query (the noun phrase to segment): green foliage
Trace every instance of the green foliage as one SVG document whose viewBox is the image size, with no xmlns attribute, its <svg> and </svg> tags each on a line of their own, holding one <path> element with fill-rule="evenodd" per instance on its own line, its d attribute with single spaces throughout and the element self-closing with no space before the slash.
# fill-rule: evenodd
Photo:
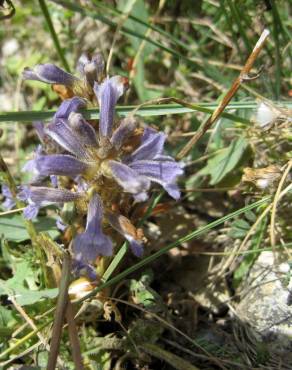
<svg viewBox="0 0 292 370">
<path fill-rule="evenodd" d="M 17 322 L 16 316 L 14 311 L 3 306 L 0 306 L 0 338 L 9 337 L 12 333 Z"/>
<path fill-rule="evenodd" d="M 29 236 L 23 222 L 23 217 L 20 215 L 11 215 L 9 216 L 4 216 L 0 217 L 0 237 L 15 242 L 19 243 L 29 239 Z M 56 220 L 52 218 L 46 217 L 39 217 L 37 221 L 33 222 L 38 232 L 47 231 L 51 238 L 55 238 L 60 234 L 56 226 Z"/>
<path fill-rule="evenodd" d="M 148 271 L 144 272 L 139 280 L 131 279 L 129 286 L 130 291 L 132 295 L 132 298 L 136 304 L 140 304 L 147 309 L 153 311 L 161 310 L 162 306 L 162 300 L 158 293 L 156 292 L 149 286 L 153 277 L 153 272 L 150 270 L 146 270 Z"/>
<path fill-rule="evenodd" d="M 224 178 L 227 175 L 233 170 L 234 170 L 242 158 L 243 155 L 248 146 L 248 142 L 245 138 L 241 137 L 240 138 L 233 140 L 230 145 L 208 160 L 207 166 L 203 168 L 200 172 L 201 175 L 210 175 L 210 185 L 214 185 L 220 183 Z"/>
<path fill-rule="evenodd" d="M 31 305 L 39 302 L 44 299 L 52 299 L 56 297 L 58 293 L 58 289 L 53 289 L 37 290 L 35 285 L 32 279 L 33 272 L 32 267 L 26 260 L 21 262 L 17 263 L 15 273 L 12 278 L 5 281 L 0 279 L 0 296 L 3 295 L 13 296 L 13 297 L 20 306 Z"/>
<path fill-rule="evenodd" d="M 158 323 L 153 321 L 152 323 L 150 320 L 135 320 L 131 326 L 129 330 L 129 335 L 132 341 L 137 344 L 143 345 L 143 343 L 155 343 L 159 338 L 164 330 L 162 326 Z"/>
</svg>

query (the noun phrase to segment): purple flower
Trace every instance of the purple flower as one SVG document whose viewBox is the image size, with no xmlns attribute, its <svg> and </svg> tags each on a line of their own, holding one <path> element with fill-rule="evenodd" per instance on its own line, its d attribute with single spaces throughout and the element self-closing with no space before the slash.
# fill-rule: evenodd
<svg viewBox="0 0 292 370">
<path fill-rule="evenodd" d="M 115 124 L 115 105 L 126 89 L 124 81 L 120 76 L 108 77 L 100 83 L 101 67 L 99 59 L 90 59 L 84 57 L 80 60 L 78 68 L 94 89 L 100 108 L 99 133 L 96 134 L 94 129 L 77 110 L 85 106 L 84 99 L 77 97 L 63 101 L 50 124 L 44 126 L 38 125 L 39 136 L 44 143 L 48 137 L 56 145 L 53 153 L 38 152 L 31 165 L 41 179 L 52 178 L 57 185 L 62 183 L 62 176 L 71 178 L 69 185 L 74 191 L 64 189 L 32 186 L 24 188 L 19 197 L 29 203 L 24 212 L 27 218 L 33 218 L 43 205 L 77 201 L 83 196 L 82 204 L 86 204 L 89 197 L 85 231 L 77 235 L 73 241 L 73 250 L 76 270 L 92 268 L 98 256 L 108 256 L 112 254 L 113 248 L 111 239 L 102 232 L 103 218 L 128 241 L 135 256 L 141 256 L 143 252 L 143 234 L 125 216 L 113 212 L 112 207 L 122 197 L 121 192 L 132 195 L 136 201 L 146 201 L 152 182 L 160 184 L 173 199 L 179 199 L 180 193 L 176 182 L 178 177 L 183 174 L 182 165 L 164 153 L 166 134 L 145 126 L 143 135 L 137 136 L 136 124 L 134 118 L 130 116 L 122 120 L 119 124 Z M 47 81 L 66 81 L 73 84 L 76 78 L 71 77 L 50 65 L 50 67 L 37 68 L 34 73 Z M 133 137 L 141 139 L 139 145 L 131 141 Z M 60 181 L 56 176 L 61 176 Z"/>
<path fill-rule="evenodd" d="M 141 140 L 141 145 L 129 156 L 124 159 L 123 169 L 116 161 L 111 161 L 110 165 L 114 176 L 119 184 L 124 188 L 124 190 L 134 194 L 136 200 L 145 200 L 147 197 L 147 191 L 149 188 L 149 184 L 151 181 L 156 182 L 163 186 L 166 191 L 175 199 L 179 199 L 180 193 L 176 183 L 177 177 L 183 174 L 182 165 L 176 162 L 172 157 L 163 155 L 163 148 L 166 136 L 162 133 L 156 131 L 150 128 L 146 127 Z M 139 189 L 138 183 L 141 185 Z"/>
<path fill-rule="evenodd" d="M 2 190 L 1 188 L 2 195 L 5 199 L 6 198 L 2 204 L 3 208 L 7 210 L 10 210 L 16 206 L 16 203 L 8 186 L 4 184 L 2 184 Z"/>
<path fill-rule="evenodd" d="M 84 76 L 89 85 L 93 86 L 95 81 L 100 81 L 101 77 L 102 78 L 105 65 L 104 60 L 101 54 L 99 53 L 95 53 L 91 58 L 86 54 L 82 54 L 78 61 L 77 65 L 77 69 L 82 77 L 83 76 Z"/>
<path fill-rule="evenodd" d="M 144 133 L 141 139 L 141 145 L 131 154 L 126 156 L 119 150 L 125 141 L 134 130 L 135 126 L 133 119 L 125 119 L 115 131 L 112 130 L 115 103 L 120 95 L 122 87 L 117 79 L 107 79 L 101 90 L 98 90 L 101 108 L 100 136 L 98 140 L 93 129 L 76 110 L 81 105 L 80 98 L 74 98 L 68 101 L 64 101 L 55 115 L 54 121 L 44 129 L 45 134 L 49 136 L 61 147 L 71 154 L 39 155 L 35 160 L 35 167 L 41 176 L 58 175 L 74 177 L 79 175 L 93 179 L 102 176 L 111 177 L 127 192 L 133 194 L 137 201 L 143 201 L 147 199 L 151 182 L 155 182 L 161 185 L 174 199 L 178 199 L 180 195 L 176 182 L 177 177 L 183 174 L 182 166 L 171 157 L 163 154 L 163 149 L 166 137 L 163 133 L 154 130 L 148 127 L 144 128 Z"/>
<path fill-rule="evenodd" d="M 44 64 L 40 64 L 36 65 L 33 69 L 29 68 L 25 68 L 23 72 L 23 78 L 26 80 L 35 80 L 40 81 L 51 84 L 60 84 L 68 86 L 72 86 L 78 79 L 69 73 L 54 65 L 49 63 Z"/>
<path fill-rule="evenodd" d="M 73 249 L 74 255 L 76 260 L 82 263 L 82 265 L 87 264 L 92 264 L 96 260 L 98 256 L 108 256 L 112 255 L 112 243 L 111 239 L 107 236 L 103 234 L 102 229 L 102 221 L 103 213 L 102 202 L 99 196 L 95 192 L 91 198 L 89 202 L 86 227 L 84 232 L 76 236 L 73 241 Z"/>
<path fill-rule="evenodd" d="M 22 186 L 21 190 L 18 194 L 19 199 L 28 203 L 28 206 L 24 210 L 24 215 L 26 219 L 32 219 L 36 217 L 38 213 L 40 208 L 49 205 L 75 201 L 83 197 L 84 195 L 83 193 L 75 192 L 75 193 L 65 189 L 57 189 L 45 187 L 29 186 Z"/>
<path fill-rule="evenodd" d="M 50 84 L 63 85 L 67 87 L 72 92 L 71 95 L 83 96 L 90 100 L 93 98 L 93 87 L 95 82 L 99 82 L 103 79 L 104 61 L 100 53 L 96 53 L 91 58 L 84 54 L 79 58 L 77 65 L 77 69 L 80 75 L 80 77 L 75 76 L 67 72 L 51 63 L 39 64 L 31 68 L 26 67 L 23 72 L 23 79 L 28 80 L 35 80 Z"/>
<path fill-rule="evenodd" d="M 30 68 L 26 67 L 23 72 L 23 78 L 26 80 L 35 80 L 51 84 L 59 84 L 71 87 L 75 84 L 82 81 L 77 77 L 50 63 L 45 64 L 37 64 L 34 68 Z M 77 65 L 77 69 L 80 74 L 82 78 L 86 79 L 88 83 L 89 83 L 93 86 L 94 82 L 100 80 L 101 75 L 103 74 L 104 66 L 104 62 L 102 57 L 99 53 L 94 55 L 90 58 L 84 54 L 79 58 Z"/>
</svg>

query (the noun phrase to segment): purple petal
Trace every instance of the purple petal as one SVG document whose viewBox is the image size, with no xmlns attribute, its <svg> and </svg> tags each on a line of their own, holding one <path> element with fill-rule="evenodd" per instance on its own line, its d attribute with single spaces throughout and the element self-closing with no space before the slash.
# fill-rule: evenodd
<svg viewBox="0 0 292 370">
<path fill-rule="evenodd" d="M 84 54 L 80 57 L 78 61 L 77 68 L 80 73 L 80 74 L 84 76 L 89 85 L 93 86 L 95 81 L 99 81 L 103 73 L 104 67 L 104 60 L 101 54 L 100 53 L 96 53 L 96 54 L 91 57 L 93 58 L 87 58 L 89 57 L 85 54 Z"/>
<path fill-rule="evenodd" d="M 29 202 L 30 204 L 43 205 L 58 203 L 71 202 L 79 199 L 84 196 L 82 193 L 76 192 L 74 193 L 68 190 L 64 189 L 58 189 L 43 187 L 27 186 L 23 186 L 21 190 L 18 194 L 18 199 Z"/>
<path fill-rule="evenodd" d="M 174 182 L 177 177 L 183 174 L 183 171 L 177 162 L 173 161 L 138 160 L 128 165 L 128 166 L 141 175 L 145 176 L 151 180 L 161 183 L 170 183 Z"/>
<path fill-rule="evenodd" d="M 86 149 L 82 141 L 82 137 L 72 130 L 65 120 L 61 119 L 57 120 L 46 127 L 45 133 L 48 135 L 62 147 L 69 152 L 76 155 L 77 158 L 82 159 L 88 160 L 90 157 L 90 155 Z"/>
<path fill-rule="evenodd" d="M 126 238 L 128 241 L 133 254 L 137 257 L 141 258 L 143 256 L 144 250 L 143 245 L 138 242 L 133 238 L 130 236 L 126 237 Z"/>
<path fill-rule="evenodd" d="M 21 170 L 21 172 L 27 173 L 28 172 L 34 175 L 34 176 L 38 176 L 39 173 L 38 172 L 36 166 L 36 159 L 30 159 L 32 160 L 28 160 L 23 166 Z"/>
<path fill-rule="evenodd" d="M 45 155 L 39 156 L 36 160 L 36 167 L 40 175 L 43 176 L 57 175 L 64 176 L 69 176 L 73 178 L 81 174 L 84 174 L 90 167 L 88 164 L 78 160 L 72 156 L 68 155 L 56 154 L 58 155 Z"/>
<path fill-rule="evenodd" d="M 164 143 L 166 138 L 165 134 L 161 132 L 157 132 L 149 127 L 144 128 L 144 133 L 141 140 L 141 144 L 130 156 L 127 162 L 133 162 L 137 160 L 153 159 L 156 156 L 161 154 L 163 150 Z"/>
<path fill-rule="evenodd" d="M 72 112 L 68 118 L 68 122 L 73 131 L 79 136 L 82 137 L 82 141 L 83 141 L 85 145 L 93 146 L 97 147 L 98 145 L 96 134 L 94 129 L 83 117 L 80 113 L 76 113 Z"/>
<path fill-rule="evenodd" d="M 4 202 L 2 203 L 2 207 L 7 210 L 10 210 L 16 206 L 16 205 L 15 201 L 11 198 L 6 198 Z"/>
<path fill-rule="evenodd" d="M 63 222 L 63 221 L 59 216 L 56 221 L 56 225 L 57 227 L 60 231 L 64 231 L 68 226 L 67 224 Z"/>
<path fill-rule="evenodd" d="M 37 121 L 33 123 L 33 127 L 34 127 L 41 142 L 44 140 L 45 132 L 44 130 L 45 128 L 44 122 L 40 121 Z"/>
<path fill-rule="evenodd" d="M 170 196 L 176 200 L 178 200 L 179 199 L 181 194 L 178 186 L 174 183 L 170 184 L 164 184 L 163 186 L 164 188 Z"/>
<path fill-rule="evenodd" d="M 102 203 L 101 199 L 97 193 L 94 193 L 91 198 L 88 207 L 87 220 L 86 227 L 86 231 L 93 233 L 98 229 L 102 230 L 101 229 L 101 225 L 103 214 L 103 210 Z"/>
<path fill-rule="evenodd" d="M 137 194 L 133 194 L 134 200 L 137 202 L 145 202 L 149 197 L 148 193 L 146 192 L 141 192 Z"/>
<path fill-rule="evenodd" d="M 96 194 L 94 194 L 90 200 L 88 210 L 87 218 L 87 222 L 85 232 L 76 236 L 73 242 L 73 249 L 75 258 L 77 261 L 81 261 L 85 263 L 91 263 L 95 261 L 97 257 L 101 255 L 106 256 L 112 255 L 112 244 L 111 239 L 107 236 L 103 234 L 102 229 L 102 217 L 103 211 L 100 197 Z"/>
<path fill-rule="evenodd" d="M 147 178 L 143 176 L 139 176 L 139 174 L 135 171 L 126 165 L 115 161 L 110 160 L 109 163 L 113 176 L 120 186 L 122 186 L 125 191 L 131 193 L 135 194 L 144 193 L 148 190 L 150 186 L 150 182 Z"/>
<path fill-rule="evenodd" d="M 76 112 L 81 108 L 87 107 L 86 106 L 86 100 L 79 97 L 74 97 L 70 99 L 68 99 L 63 101 L 54 116 L 53 119 L 54 120 L 61 118 L 67 119 L 69 116 L 71 112 Z"/>
<path fill-rule="evenodd" d="M 24 209 L 23 214 L 26 219 L 30 220 L 34 219 L 38 215 L 39 209 L 40 207 L 34 204 L 30 204 Z"/>
<path fill-rule="evenodd" d="M 73 274 L 78 276 L 85 275 L 91 280 L 93 281 L 97 279 L 97 274 L 93 266 L 92 266 L 82 261 L 74 259 L 72 264 Z"/>
<path fill-rule="evenodd" d="M 111 78 L 107 78 L 100 86 L 96 82 L 94 85 L 94 90 L 98 100 L 100 106 L 100 110 L 99 131 L 100 137 L 110 137 L 112 133 L 112 129 L 113 123 L 114 118 L 115 106 L 119 98 L 124 92 L 124 85 L 121 78 L 119 76 L 115 76 Z"/>
<path fill-rule="evenodd" d="M 161 184 L 164 188 L 174 199 L 179 199 L 180 195 L 179 189 L 175 183 L 177 177 L 183 174 L 183 171 L 181 167 L 177 162 L 168 160 L 162 161 L 153 161 L 141 160 L 131 163 L 129 166 L 135 171 L 141 175 L 146 177 L 150 180 Z"/>
<path fill-rule="evenodd" d="M 132 134 L 136 127 L 136 123 L 134 119 L 130 117 L 129 118 L 125 118 L 120 124 L 120 125 L 114 132 L 110 140 L 113 146 L 118 150 L 123 144 L 126 139 Z"/>
<path fill-rule="evenodd" d="M 76 68 L 78 72 L 82 75 L 83 75 L 84 71 L 84 66 L 89 63 L 90 63 L 90 60 L 87 54 L 88 53 L 82 53 L 77 62 L 77 64 Z"/>
<path fill-rule="evenodd" d="M 80 192 L 85 192 L 89 189 L 89 185 L 81 176 L 77 176 L 74 180 L 77 185 L 77 190 Z"/>
<path fill-rule="evenodd" d="M 28 186 L 22 186 L 21 185 L 20 190 L 17 194 L 17 197 L 19 200 L 27 202 L 30 196 L 30 187 Z"/>
<path fill-rule="evenodd" d="M 37 160 L 43 153 L 43 148 L 40 144 L 35 151 L 35 158 L 30 160 L 25 163 L 21 170 L 21 171 L 25 173 L 28 173 L 33 176 L 32 177 L 30 181 L 30 183 L 37 184 L 42 183 L 44 179 L 44 176 L 39 173 L 37 166 Z"/>
<path fill-rule="evenodd" d="M 57 176 L 55 175 L 50 175 L 50 179 L 51 183 L 54 188 L 58 188 L 59 183 L 58 180 Z"/>
<path fill-rule="evenodd" d="M 73 85 L 77 78 L 56 66 L 52 64 L 46 63 L 48 64 L 40 64 L 36 65 L 33 69 L 29 68 L 25 68 L 23 72 L 23 78 L 26 80 L 35 80 L 40 81 L 51 84 L 60 84 L 64 85 L 69 86 Z"/>
<path fill-rule="evenodd" d="M 12 194 L 9 188 L 6 184 L 2 184 L 1 187 L 1 192 L 3 196 L 8 198 L 12 198 Z"/>
</svg>

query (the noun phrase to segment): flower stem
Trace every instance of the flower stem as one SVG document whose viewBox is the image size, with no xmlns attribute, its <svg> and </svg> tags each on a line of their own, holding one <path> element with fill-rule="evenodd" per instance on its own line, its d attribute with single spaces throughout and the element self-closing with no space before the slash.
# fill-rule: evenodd
<svg viewBox="0 0 292 370">
<path fill-rule="evenodd" d="M 68 301 L 68 288 L 70 280 L 70 275 L 71 261 L 70 257 L 68 253 L 64 253 L 62 272 L 59 289 L 59 293 L 54 318 L 54 322 L 52 332 L 50 350 L 47 367 L 47 370 L 53 370 L 56 368 L 56 364 L 59 351 L 63 325 L 64 320 Z"/>
</svg>

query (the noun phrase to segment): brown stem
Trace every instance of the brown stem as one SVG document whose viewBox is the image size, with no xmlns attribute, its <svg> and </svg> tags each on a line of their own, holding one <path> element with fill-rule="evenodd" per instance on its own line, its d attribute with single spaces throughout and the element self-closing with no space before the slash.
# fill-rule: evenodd
<svg viewBox="0 0 292 370">
<path fill-rule="evenodd" d="M 75 366 L 75 370 L 82 370 L 84 369 L 83 364 L 80 345 L 77 328 L 76 325 L 74 318 L 74 313 L 72 304 L 69 299 L 67 306 L 66 315 L 66 320 L 68 324 L 68 328 L 70 343 L 71 343 L 72 355 Z"/>
<path fill-rule="evenodd" d="M 250 55 L 245 64 L 238 77 L 234 81 L 231 87 L 226 94 L 213 113 L 203 125 L 199 129 L 191 139 L 185 146 L 178 154 L 177 157 L 179 160 L 183 158 L 212 125 L 219 117 L 221 115 L 228 104 L 239 88 L 241 84 L 249 79 L 248 75 L 255 61 L 263 47 L 266 40 L 269 34 L 269 30 L 264 30 Z"/>
<path fill-rule="evenodd" d="M 54 322 L 52 332 L 52 337 L 47 367 L 47 370 L 55 370 L 59 349 L 60 344 L 63 325 L 66 309 L 68 301 L 68 289 L 69 283 L 71 262 L 70 255 L 65 252 L 64 254 L 60 284 L 59 293 L 55 313 L 54 318 Z"/>
</svg>

